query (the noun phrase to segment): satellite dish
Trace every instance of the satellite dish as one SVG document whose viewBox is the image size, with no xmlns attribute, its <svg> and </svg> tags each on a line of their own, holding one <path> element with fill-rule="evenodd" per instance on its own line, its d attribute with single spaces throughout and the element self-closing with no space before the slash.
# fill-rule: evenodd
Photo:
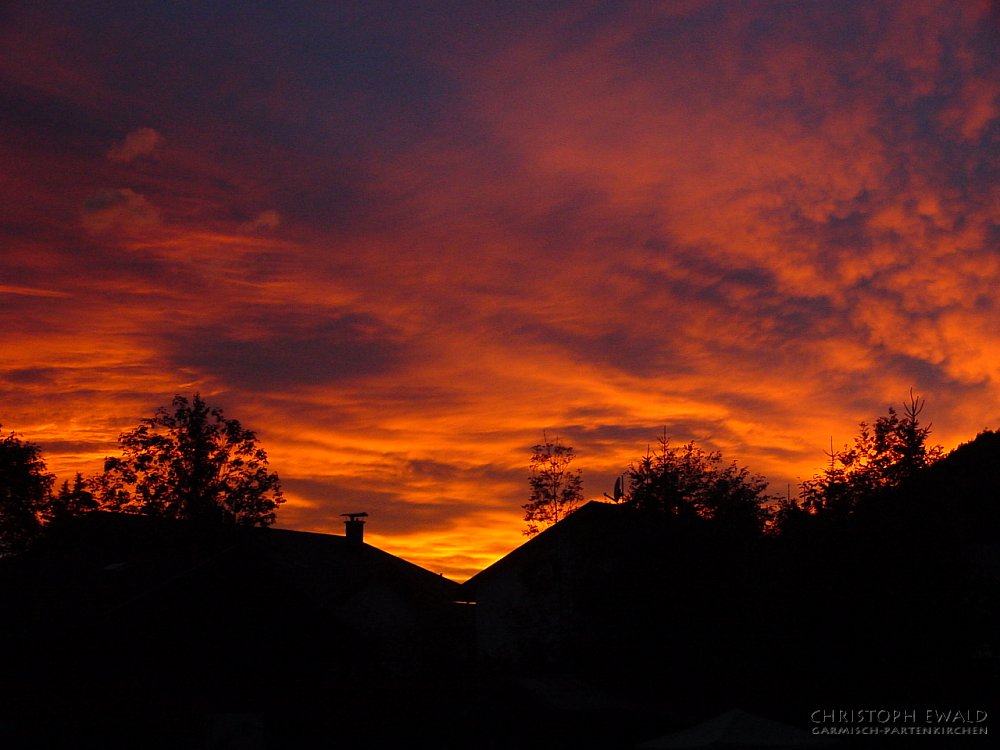
<svg viewBox="0 0 1000 750">
<path fill-rule="evenodd" d="M 614 485 L 613 496 L 603 493 L 605 497 L 614 502 L 618 503 L 622 501 L 624 495 L 623 482 L 623 477 L 619 476 L 616 480 Z"/>
</svg>

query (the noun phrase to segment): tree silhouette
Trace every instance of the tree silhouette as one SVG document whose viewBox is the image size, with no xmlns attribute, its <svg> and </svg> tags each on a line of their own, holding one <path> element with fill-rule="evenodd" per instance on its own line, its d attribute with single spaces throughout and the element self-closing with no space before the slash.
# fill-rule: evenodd
<svg viewBox="0 0 1000 750">
<path fill-rule="evenodd" d="M 105 459 L 104 473 L 94 481 L 102 506 L 109 509 L 182 519 L 250 526 L 266 526 L 274 522 L 278 505 L 283 502 L 279 476 L 269 470 L 266 453 L 257 444 L 255 433 L 242 427 L 236 419 L 225 419 L 221 408 L 208 406 L 196 393 L 190 403 L 183 395 L 174 396 L 171 408 L 159 407 L 152 418 L 142 419 L 139 427 L 118 437 L 122 455 Z"/>
<path fill-rule="evenodd" d="M 47 472 L 45 463 L 37 446 L 20 439 L 12 432 L 0 438 L 0 557 L 18 553 L 24 550 L 39 533 L 41 528 L 40 519 L 48 504 L 55 477 Z"/>
<path fill-rule="evenodd" d="M 531 491 L 529 502 L 524 505 L 526 526 L 524 535 L 533 536 L 546 527 L 556 523 L 575 510 L 582 501 L 582 479 L 580 470 L 569 469 L 569 465 L 575 458 L 573 447 L 561 445 L 559 438 L 550 441 L 543 432 L 543 443 L 534 445 L 529 467 L 530 472 L 528 481 Z"/>
<path fill-rule="evenodd" d="M 767 517 L 766 503 L 772 499 L 766 492 L 767 479 L 735 464 L 723 464 L 721 452 L 704 450 L 690 442 L 678 448 L 672 446 L 664 430 L 656 447 L 631 464 L 628 471 L 629 486 L 622 501 L 636 508 L 663 512 L 668 516 L 709 519 L 721 526 L 759 531 Z"/>
<path fill-rule="evenodd" d="M 899 486 L 942 457 L 943 449 L 938 445 L 928 446 L 927 441 L 932 425 L 923 426 L 918 419 L 925 405 L 925 400 L 915 397 L 911 388 L 909 403 L 904 405 L 902 418 L 891 405 L 886 415 L 878 417 L 873 426 L 862 420 L 852 446 L 828 453 L 830 464 L 822 474 L 803 482 L 801 490 L 803 505 L 808 511 L 842 517 L 852 514 L 859 504 L 883 490 Z"/>
<path fill-rule="evenodd" d="M 44 513 L 47 522 L 57 522 L 70 517 L 79 516 L 97 509 L 98 503 L 82 474 L 78 472 L 75 476 L 72 486 L 68 481 L 64 481 L 56 494 L 51 497 Z"/>
</svg>

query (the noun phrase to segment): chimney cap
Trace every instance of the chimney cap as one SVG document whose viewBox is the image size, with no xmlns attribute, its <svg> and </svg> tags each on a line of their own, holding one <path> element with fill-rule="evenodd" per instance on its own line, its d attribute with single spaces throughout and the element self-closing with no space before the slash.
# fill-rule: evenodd
<svg viewBox="0 0 1000 750">
<path fill-rule="evenodd" d="M 346 517 L 353 521 L 363 517 L 368 517 L 368 512 L 361 512 L 359 513 L 342 513 L 341 516 Z"/>
</svg>

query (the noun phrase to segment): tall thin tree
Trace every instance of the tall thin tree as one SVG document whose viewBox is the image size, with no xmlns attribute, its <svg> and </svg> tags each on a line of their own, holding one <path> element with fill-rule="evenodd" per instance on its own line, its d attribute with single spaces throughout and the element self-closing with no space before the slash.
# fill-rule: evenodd
<svg viewBox="0 0 1000 750">
<path fill-rule="evenodd" d="M 543 431 L 543 442 L 533 446 L 529 467 L 529 484 L 531 491 L 529 502 L 524 505 L 526 527 L 523 533 L 527 536 L 533 536 L 545 528 L 558 522 L 574 511 L 583 499 L 582 476 L 579 469 L 571 469 L 570 465 L 575 458 L 574 449 L 570 446 L 562 445 L 558 437 L 551 440 Z"/>
</svg>

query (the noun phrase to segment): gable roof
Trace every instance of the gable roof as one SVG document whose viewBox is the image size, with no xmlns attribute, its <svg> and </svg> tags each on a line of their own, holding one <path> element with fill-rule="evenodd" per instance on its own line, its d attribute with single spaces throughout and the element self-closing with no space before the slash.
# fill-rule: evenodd
<svg viewBox="0 0 1000 750">
<path fill-rule="evenodd" d="M 353 544 L 342 536 L 266 528 L 210 527 L 141 515 L 95 512 L 63 523 L 34 549 L 20 558 L 5 560 L 0 569 L 0 583 L 22 612 L 37 612 L 64 617 L 99 617 L 119 608 L 130 607 L 169 588 L 199 587 L 200 591 L 238 586 L 250 591 L 247 579 L 257 579 L 270 591 L 285 588 L 318 609 L 333 609 L 365 589 L 379 588 L 411 602 L 438 602 L 456 599 L 459 584 L 364 543 Z"/>
<path fill-rule="evenodd" d="M 590 501 L 562 520 L 527 541 L 464 583 L 463 588 L 467 597 L 474 598 L 477 592 L 500 575 L 515 568 L 529 567 L 543 563 L 554 555 L 583 554 L 590 557 L 611 556 L 624 560 L 635 539 L 649 529 L 650 518 L 629 506 L 598 501 Z"/>
<path fill-rule="evenodd" d="M 459 597 L 459 584 L 368 544 L 352 542 L 343 536 L 269 528 L 249 529 L 247 542 L 280 576 L 313 601 L 323 606 L 339 603 L 362 590 L 377 587 L 411 598 L 423 598 L 436 601 L 451 601 Z"/>
</svg>

